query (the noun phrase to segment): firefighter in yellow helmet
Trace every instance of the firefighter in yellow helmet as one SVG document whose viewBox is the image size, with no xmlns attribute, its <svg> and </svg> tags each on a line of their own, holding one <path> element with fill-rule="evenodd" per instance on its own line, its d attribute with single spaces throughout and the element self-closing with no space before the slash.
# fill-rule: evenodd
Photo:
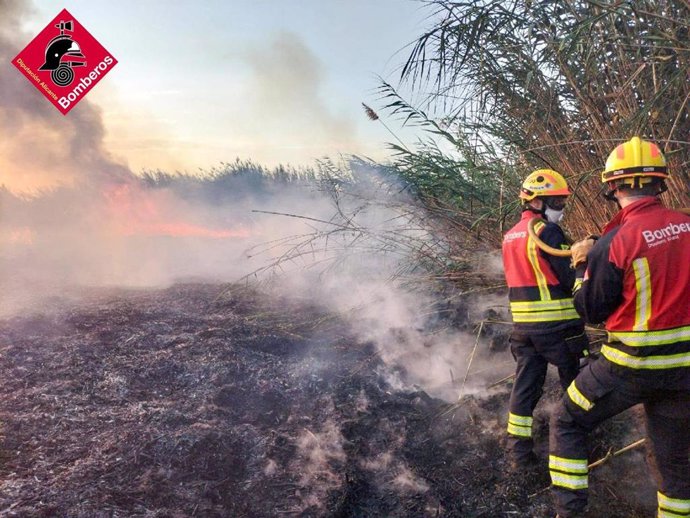
<svg viewBox="0 0 690 518">
<path fill-rule="evenodd" d="M 642 140 L 638 137 L 634 137 L 629 141 L 620 145 L 611 152 L 606 162 L 605 169 L 601 175 L 602 183 L 606 183 L 609 189 L 605 196 L 608 200 L 617 201 L 616 190 L 620 187 L 627 187 L 639 196 L 648 195 L 642 193 L 643 186 L 652 186 L 651 189 L 645 189 L 645 193 L 649 192 L 654 195 L 660 194 L 667 190 L 664 180 L 669 177 L 665 157 L 656 144 L 646 140 Z"/>
<path fill-rule="evenodd" d="M 549 468 L 558 516 L 562 518 L 581 517 L 587 503 L 588 473 L 587 434 L 601 422 L 639 403 L 644 404 L 649 441 L 655 460 L 655 471 L 658 487 L 658 518 L 690 518 L 690 284 L 690 218 L 683 213 L 665 208 L 657 198 L 666 189 L 665 180 L 669 176 L 664 156 L 655 143 L 635 137 L 612 150 L 601 177 L 608 190 L 606 197 L 619 203 L 620 209 L 596 242 L 585 240 L 573 245 L 573 261 L 577 274 L 574 297 L 575 307 L 587 323 L 605 323 L 609 335 L 598 359 L 585 367 L 570 386 L 551 419 Z"/>
<path fill-rule="evenodd" d="M 505 234 L 502 247 L 504 267 L 513 322 L 510 340 L 511 351 L 517 363 L 515 380 L 511 394 L 507 427 L 507 455 L 512 471 L 523 471 L 534 467 L 537 461 L 533 448 L 532 432 L 533 412 L 540 398 L 549 363 L 557 366 L 562 386 L 566 388 L 577 375 L 580 357 L 588 345 L 582 321 L 575 310 L 572 299 L 574 272 L 566 258 L 552 256 L 540 250 L 527 233 L 527 224 L 536 219 L 535 231 L 546 244 L 556 248 L 567 247 L 565 235 L 557 223 L 561 220 L 564 206 L 570 191 L 562 175 L 550 169 L 541 169 L 533 172 L 524 179 L 519 196 L 522 201 L 522 216 L 519 222 Z"/>
</svg>

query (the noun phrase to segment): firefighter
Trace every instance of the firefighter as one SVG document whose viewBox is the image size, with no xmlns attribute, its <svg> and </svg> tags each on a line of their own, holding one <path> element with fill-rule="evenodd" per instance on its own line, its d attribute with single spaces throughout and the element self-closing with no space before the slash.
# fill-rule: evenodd
<svg viewBox="0 0 690 518">
<path fill-rule="evenodd" d="M 601 422 L 640 402 L 644 405 L 648 440 L 654 458 L 653 469 L 658 486 L 658 518 L 690 517 L 690 331 L 690 218 L 683 213 L 665 208 L 656 197 L 666 189 L 665 180 L 669 177 L 664 156 L 654 143 L 634 137 L 612 150 L 601 177 L 608 190 L 606 197 L 617 202 L 620 209 L 597 241 L 587 239 L 572 245 L 572 259 L 577 275 L 574 298 L 576 310 L 589 323 L 606 322 L 608 337 L 599 358 L 585 367 L 569 387 L 551 420 L 549 468 L 558 518 L 581 516 L 587 504 L 588 472 L 587 433 Z"/>
<path fill-rule="evenodd" d="M 558 172 L 547 169 L 533 171 L 524 181 L 519 196 L 522 201 L 522 216 L 520 221 L 505 234 L 503 242 L 503 260 L 513 322 L 510 340 L 511 351 L 517 363 L 515 379 L 510 399 L 507 429 L 507 449 L 509 464 L 513 471 L 531 468 L 538 462 L 533 449 L 532 429 L 533 411 L 540 399 L 549 362 L 557 367 L 561 384 L 565 389 L 577 375 L 580 358 L 588 345 L 583 323 L 574 308 L 571 291 L 576 277 L 568 259 L 549 255 L 539 249 L 527 232 L 527 224 L 536 217 L 535 231 L 542 241 L 555 248 L 567 248 L 566 239 L 559 225 L 566 200 L 570 193 L 566 181 Z"/>
</svg>

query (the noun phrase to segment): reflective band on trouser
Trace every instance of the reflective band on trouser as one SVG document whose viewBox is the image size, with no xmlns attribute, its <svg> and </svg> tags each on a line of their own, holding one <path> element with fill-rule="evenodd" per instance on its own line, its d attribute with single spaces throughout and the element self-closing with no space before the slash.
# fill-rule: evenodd
<svg viewBox="0 0 690 518">
<path fill-rule="evenodd" d="M 580 318 L 574 307 L 572 299 L 567 299 L 532 301 L 518 301 L 509 303 L 514 322 L 542 322 L 577 319 Z"/>
<path fill-rule="evenodd" d="M 658 503 L 658 518 L 675 518 L 690 517 L 690 499 L 680 499 L 670 498 L 659 492 L 657 493 Z"/>
<path fill-rule="evenodd" d="M 573 459 L 558 457 L 554 455 L 549 455 L 549 469 L 552 482 L 553 485 L 569 489 L 578 490 L 588 489 L 588 476 L 587 459 Z"/>
<path fill-rule="evenodd" d="M 690 352 L 676 354 L 649 356 L 633 356 L 607 345 L 601 347 L 601 354 L 608 360 L 622 366 L 635 369 L 654 369 L 652 370 L 686 367 L 690 367 Z"/>
<path fill-rule="evenodd" d="M 684 326 L 675 328 L 653 331 L 611 331 L 608 333 L 609 341 L 619 341 L 630 347 L 639 347 L 650 346 L 667 345 L 685 341 L 690 341 L 690 326 Z"/>
<path fill-rule="evenodd" d="M 532 437 L 532 428 L 533 418 L 530 416 L 522 416 L 511 413 L 509 413 L 507 432 L 512 435 L 528 438 Z"/>
<path fill-rule="evenodd" d="M 635 321 L 633 329 L 637 331 L 642 331 L 647 330 L 649 318 L 651 317 L 651 303 L 652 297 L 651 276 L 647 258 L 643 258 L 634 259 L 633 265 L 636 289 L 636 304 Z"/>
<path fill-rule="evenodd" d="M 567 393 L 571 401 L 578 406 L 587 412 L 593 408 L 594 404 L 585 397 L 580 391 L 577 387 L 574 380 L 567 389 Z"/>
</svg>

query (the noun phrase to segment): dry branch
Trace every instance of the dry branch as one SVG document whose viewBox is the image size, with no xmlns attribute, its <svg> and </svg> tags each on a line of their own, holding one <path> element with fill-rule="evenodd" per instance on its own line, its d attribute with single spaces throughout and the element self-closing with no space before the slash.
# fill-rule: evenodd
<svg viewBox="0 0 690 518">
<path fill-rule="evenodd" d="M 642 438 L 614 452 L 609 452 L 602 458 L 588 465 L 588 469 L 591 470 L 607 462 L 612 458 L 620 455 L 629 451 L 637 448 L 641 446 L 646 442 L 646 438 Z"/>
<path fill-rule="evenodd" d="M 627 452 L 635 449 L 641 446 L 646 442 L 646 438 L 642 438 L 614 452 L 607 453 L 604 457 L 592 463 L 587 466 L 589 471 L 590 471 L 602 465 L 607 462 L 612 458 L 623 454 Z M 548 486 L 535 493 L 529 495 L 529 498 L 533 498 L 543 493 L 548 490 L 552 486 Z"/>
<path fill-rule="evenodd" d="M 467 379 L 468 378 L 471 366 L 481 335 L 483 329 L 484 321 L 481 321 L 479 327 L 474 345 L 469 358 L 467 367 L 460 390 L 459 399 L 462 397 Z"/>
</svg>

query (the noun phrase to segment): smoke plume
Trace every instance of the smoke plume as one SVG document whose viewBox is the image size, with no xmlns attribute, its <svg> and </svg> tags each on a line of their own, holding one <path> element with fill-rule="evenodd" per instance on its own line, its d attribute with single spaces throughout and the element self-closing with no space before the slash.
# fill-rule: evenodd
<svg viewBox="0 0 690 518">
<path fill-rule="evenodd" d="M 281 162 L 290 162 L 304 155 L 319 159 L 337 141 L 339 150 L 359 148 L 354 121 L 347 115 L 336 113 L 322 94 L 324 79 L 323 66 L 318 58 L 297 34 L 282 32 L 273 35 L 264 45 L 247 49 L 239 56 L 252 72 L 245 95 L 253 116 L 245 129 L 252 132 L 252 140 L 265 150 L 260 152 L 281 157 Z"/>
<path fill-rule="evenodd" d="M 371 166 L 326 163 L 309 180 L 278 170 L 275 175 L 248 163 L 223 164 L 205 177 L 166 175 L 138 176 L 110 155 L 104 144 L 104 126 L 100 109 L 86 98 L 65 118 L 9 64 L 0 69 L 0 127 L 6 136 L 0 144 L 0 177 L 6 188 L 0 192 L 0 287 L 5 295 L 0 300 L 1 314 L 41 309 L 52 296 L 77 296 L 83 287 L 120 286 L 159 286 L 190 279 L 230 283 L 254 272 L 259 280 L 271 278 L 274 288 L 311 297 L 349 320 L 360 338 L 375 343 L 383 360 L 391 367 L 385 374 L 395 387 L 421 387 L 433 394 L 451 400 L 481 387 L 481 377 L 468 377 L 470 363 L 474 371 L 483 369 L 481 355 L 473 355 L 473 348 L 485 348 L 474 329 L 458 332 L 435 321 L 438 301 L 433 294 L 403 289 L 400 284 L 423 271 L 421 262 L 435 261 L 445 253 L 443 242 L 426 223 L 421 208 L 394 179 Z M 309 113 L 311 122 L 324 133 L 352 134 L 350 121 L 331 112 L 319 95 L 320 72 L 318 62 L 298 38 L 284 33 L 264 48 L 248 52 L 247 59 L 255 70 L 251 101 L 288 127 L 296 110 Z M 24 2 L 3 0 L 0 27 L 0 60 L 7 65 L 19 50 L 16 43 L 30 38 L 17 32 L 21 19 L 30 13 Z M 481 308 L 477 304 L 466 317 L 481 320 Z M 337 168 L 341 177 L 327 177 Z"/>
</svg>

